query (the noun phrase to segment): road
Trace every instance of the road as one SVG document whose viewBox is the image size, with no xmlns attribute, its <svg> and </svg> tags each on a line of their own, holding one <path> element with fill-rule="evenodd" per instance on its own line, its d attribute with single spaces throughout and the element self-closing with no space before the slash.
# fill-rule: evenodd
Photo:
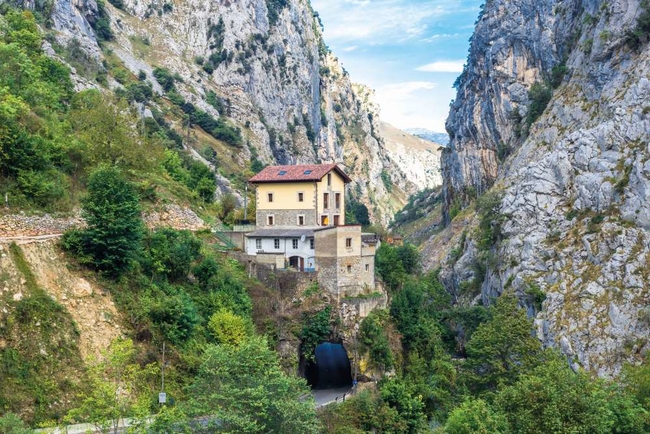
<svg viewBox="0 0 650 434">
<path fill-rule="evenodd" d="M 317 408 L 321 407 L 326 405 L 337 401 L 342 402 L 342 395 L 350 392 L 352 387 L 347 387 L 334 389 L 316 390 L 312 392 L 314 396 Z"/>
</svg>

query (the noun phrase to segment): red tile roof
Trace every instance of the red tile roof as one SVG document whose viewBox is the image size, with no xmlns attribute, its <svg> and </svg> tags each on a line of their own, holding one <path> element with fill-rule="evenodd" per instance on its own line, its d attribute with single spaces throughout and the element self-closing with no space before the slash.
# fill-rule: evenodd
<svg viewBox="0 0 650 434">
<path fill-rule="evenodd" d="M 319 165 L 297 165 L 275 166 L 269 166 L 265 168 L 260 172 L 249 180 L 252 183 L 294 182 L 299 181 L 319 181 L 328 173 L 334 170 L 343 178 L 346 184 L 352 181 L 336 164 L 321 164 Z"/>
</svg>

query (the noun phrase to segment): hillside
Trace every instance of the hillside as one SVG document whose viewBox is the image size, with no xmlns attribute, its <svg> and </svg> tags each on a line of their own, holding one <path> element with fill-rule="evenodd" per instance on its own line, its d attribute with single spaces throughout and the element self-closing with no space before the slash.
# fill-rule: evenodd
<svg viewBox="0 0 650 434">
<path fill-rule="evenodd" d="M 406 180 L 415 185 L 408 192 L 412 194 L 425 189 L 429 189 L 442 185 L 442 179 L 440 171 L 441 145 L 429 141 L 404 132 L 382 121 L 380 128 L 381 135 L 384 139 L 386 150 L 397 171 L 405 174 Z"/>
<path fill-rule="evenodd" d="M 472 40 L 467 66 L 457 83 L 458 94 L 446 123 L 452 140 L 443 158 L 445 217 L 451 226 L 425 244 L 427 268 L 442 267 L 441 277 L 450 291 L 468 303 L 490 303 L 491 298 L 513 291 L 535 320 L 537 336 L 547 345 L 561 349 L 575 365 L 605 376 L 617 374 L 625 363 L 642 361 L 649 348 L 647 310 L 650 297 L 647 271 L 649 247 L 646 163 L 650 141 L 646 102 L 649 95 L 645 77 L 650 66 L 647 30 L 647 4 L 636 0 L 618 2 L 492 1 L 486 2 Z"/>
<path fill-rule="evenodd" d="M 130 100 L 138 104 L 140 113 L 152 124 L 166 123 L 162 129 L 195 159 L 211 162 L 216 169 L 218 197 L 233 193 L 240 203 L 244 180 L 265 164 L 340 162 L 355 181 L 350 193 L 367 206 L 377 223 L 387 224 L 394 212 L 404 204 L 403 192 L 412 190 L 410 177 L 390 165 L 379 131 L 379 116 L 366 108 L 367 94 L 359 95 L 342 67 L 323 42 L 318 17 L 306 0 L 285 1 L 205 2 L 161 3 L 156 1 L 100 3 L 88 0 L 72 4 L 57 0 L 46 8 L 28 3 L 23 6 L 35 9 L 47 34 L 46 51 L 73 68 L 73 81 L 76 90 L 92 88 L 126 94 Z"/>
</svg>

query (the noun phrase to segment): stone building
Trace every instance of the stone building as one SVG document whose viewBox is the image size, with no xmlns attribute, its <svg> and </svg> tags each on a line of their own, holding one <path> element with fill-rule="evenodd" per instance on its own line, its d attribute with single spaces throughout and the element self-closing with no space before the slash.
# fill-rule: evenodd
<svg viewBox="0 0 650 434">
<path fill-rule="evenodd" d="M 254 230 L 245 234 L 245 251 L 256 263 L 269 265 L 277 269 L 292 269 L 302 272 L 315 272 L 322 287 L 338 297 L 353 297 L 371 292 L 375 290 L 374 259 L 377 240 L 374 234 L 363 234 L 360 225 L 345 225 L 345 185 L 352 180 L 335 164 L 315 165 L 269 166 L 249 180 L 256 187 L 256 226 Z"/>
</svg>

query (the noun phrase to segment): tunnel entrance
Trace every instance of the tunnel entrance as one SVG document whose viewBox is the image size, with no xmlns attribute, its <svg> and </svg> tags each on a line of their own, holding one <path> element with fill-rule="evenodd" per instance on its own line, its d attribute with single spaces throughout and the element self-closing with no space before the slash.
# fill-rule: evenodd
<svg viewBox="0 0 650 434">
<path fill-rule="evenodd" d="M 351 368 L 350 361 L 346 352 L 342 344 L 338 343 L 331 343 L 327 342 L 317 346 L 315 352 L 315 362 L 308 362 L 305 371 L 305 376 L 312 389 L 326 389 L 348 387 L 352 385 Z"/>
</svg>

